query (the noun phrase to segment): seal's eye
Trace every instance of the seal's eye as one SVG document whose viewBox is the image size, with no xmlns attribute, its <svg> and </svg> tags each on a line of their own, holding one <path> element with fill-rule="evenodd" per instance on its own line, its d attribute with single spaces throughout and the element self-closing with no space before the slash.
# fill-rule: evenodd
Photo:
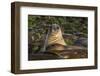
<svg viewBox="0 0 100 76">
<path fill-rule="evenodd" d="M 59 27 L 56 28 L 59 29 Z"/>
</svg>

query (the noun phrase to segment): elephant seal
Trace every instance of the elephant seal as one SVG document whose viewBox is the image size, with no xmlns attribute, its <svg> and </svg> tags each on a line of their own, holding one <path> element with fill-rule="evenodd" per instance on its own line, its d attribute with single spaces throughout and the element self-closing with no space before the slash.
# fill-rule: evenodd
<svg viewBox="0 0 100 76">
<path fill-rule="evenodd" d="M 65 46 L 67 46 L 67 44 L 66 44 L 62 35 L 62 32 L 60 26 L 57 24 L 53 24 L 51 30 L 51 31 L 48 37 L 48 43 L 47 41 L 48 45 L 47 43 L 48 47 L 47 45 L 47 51 L 57 54 L 59 54 L 59 52 L 65 50 Z"/>
<path fill-rule="evenodd" d="M 60 44 L 66 46 L 67 45 L 64 40 L 62 34 L 60 26 L 57 24 L 53 24 L 52 27 L 51 31 L 48 38 L 48 45 L 56 44 Z"/>
</svg>

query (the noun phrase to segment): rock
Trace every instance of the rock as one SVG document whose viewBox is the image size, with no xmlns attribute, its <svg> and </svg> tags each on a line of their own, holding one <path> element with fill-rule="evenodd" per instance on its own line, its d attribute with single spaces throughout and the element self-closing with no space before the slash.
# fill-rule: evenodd
<svg viewBox="0 0 100 76">
<path fill-rule="evenodd" d="M 80 46 L 84 46 L 87 47 L 88 42 L 87 38 L 84 38 L 82 37 L 78 39 L 74 42 L 74 45 Z"/>
</svg>

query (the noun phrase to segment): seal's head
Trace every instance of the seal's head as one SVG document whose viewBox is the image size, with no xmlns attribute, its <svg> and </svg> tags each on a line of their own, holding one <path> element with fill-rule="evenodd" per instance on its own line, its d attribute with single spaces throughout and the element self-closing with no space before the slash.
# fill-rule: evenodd
<svg viewBox="0 0 100 76">
<path fill-rule="evenodd" d="M 58 33 L 59 30 L 61 30 L 60 26 L 57 24 L 53 24 L 52 26 L 51 33 Z"/>
</svg>

